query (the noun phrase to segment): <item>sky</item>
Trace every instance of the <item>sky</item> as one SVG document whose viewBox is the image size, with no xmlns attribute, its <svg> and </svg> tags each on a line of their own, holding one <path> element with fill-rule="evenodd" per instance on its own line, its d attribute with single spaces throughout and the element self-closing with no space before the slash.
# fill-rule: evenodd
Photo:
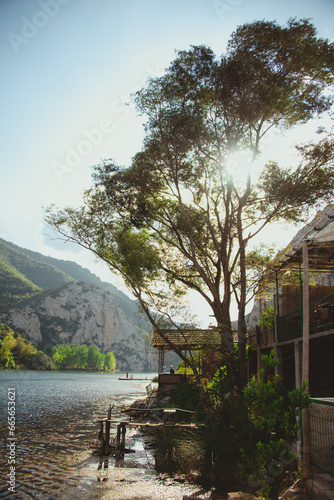
<svg viewBox="0 0 334 500">
<path fill-rule="evenodd" d="M 63 243 L 51 236 L 43 220 L 45 207 L 53 203 L 59 206 L 79 206 L 84 189 L 90 188 L 92 167 L 107 158 L 114 158 L 119 164 L 128 165 L 133 155 L 141 149 L 143 134 L 143 118 L 137 115 L 130 96 L 143 86 L 147 77 L 161 75 L 175 57 L 175 50 L 188 50 L 191 45 L 208 45 L 219 56 L 225 52 L 227 42 L 232 32 L 240 25 L 257 20 L 274 20 L 284 25 L 290 17 L 311 19 L 321 37 L 334 41 L 334 0 L 38 0 L 0 0 L 0 54 L 2 70 L 0 100 L 1 117 L 0 124 L 0 184 L 1 190 L 0 237 L 17 245 L 57 258 L 74 261 L 125 291 L 119 279 L 112 275 L 105 265 L 96 262 L 93 255 L 77 246 Z M 290 146 L 311 137 L 317 126 L 322 124 L 322 120 L 303 128 L 292 137 L 268 137 L 263 152 L 270 159 L 280 159 Z M 264 236 L 270 240 L 275 240 L 280 247 L 289 242 L 297 228 L 276 228 Z"/>
</svg>

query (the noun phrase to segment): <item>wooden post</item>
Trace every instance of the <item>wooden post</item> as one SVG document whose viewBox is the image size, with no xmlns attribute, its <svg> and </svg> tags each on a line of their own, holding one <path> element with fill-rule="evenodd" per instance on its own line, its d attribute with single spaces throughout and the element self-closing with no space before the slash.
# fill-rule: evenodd
<svg viewBox="0 0 334 500">
<path fill-rule="evenodd" d="M 100 429 L 99 433 L 100 449 L 102 453 L 104 453 L 106 448 L 106 441 L 104 433 L 104 420 L 100 421 Z"/>
<path fill-rule="evenodd" d="M 110 441 L 110 430 L 111 424 L 110 422 L 112 409 L 113 407 L 114 406 L 110 405 L 108 411 L 106 425 L 106 436 L 105 441 L 106 439 L 106 443 L 109 447 Z"/>
<path fill-rule="evenodd" d="M 303 381 L 309 384 L 309 272 L 308 249 L 308 241 L 304 240 L 302 244 L 303 260 L 303 349 L 302 372 Z M 306 480 L 310 475 L 310 440 L 309 417 L 309 412 L 307 408 L 302 410 L 303 440 L 303 476 Z"/>
<path fill-rule="evenodd" d="M 159 375 L 161 373 L 163 373 L 164 363 L 164 347 L 160 347 L 159 350 L 159 356 L 158 371 Z"/>
<path fill-rule="evenodd" d="M 100 421 L 100 429 L 98 437 L 99 441 L 103 442 L 104 440 L 104 430 L 103 421 Z"/>
<path fill-rule="evenodd" d="M 303 240 L 303 366 L 303 380 L 309 384 L 309 275 L 308 252 L 308 242 Z"/>
<path fill-rule="evenodd" d="M 125 446 L 126 423 L 122 422 L 117 426 L 116 446 L 116 454 L 118 455 L 122 455 L 124 454 Z"/>
<path fill-rule="evenodd" d="M 120 442 L 121 428 L 121 424 L 118 424 L 117 428 L 116 445 L 116 452 L 119 452 L 120 448 Z"/>
<path fill-rule="evenodd" d="M 110 421 L 107 420 L 106 423 L 106 435 L 105 440 L 107 445 L 109 445 L 110 441 Z"/>
<path fill-rule="evenodd" d="M 300 341 L 296 340 L 294 344 L 294 349 L 295 369 L 295 386 L 298 390 L 299 389 L 301 388 L 302 376 L 302 365 L 301 346 Z"/>
<path fill-rule="evenodd" d="M 121 426 L 121 434 L 122 432 L 120 447 L 120 452 L 121 454 L 124 453 L 125 445 L 125 440 L 126 428 L 126 424 L 122 423 Z"/>
</svg>

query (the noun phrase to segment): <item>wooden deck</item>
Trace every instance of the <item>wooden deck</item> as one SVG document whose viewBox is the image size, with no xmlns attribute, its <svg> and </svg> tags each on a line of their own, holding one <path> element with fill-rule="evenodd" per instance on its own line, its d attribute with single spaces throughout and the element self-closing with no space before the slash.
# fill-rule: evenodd
<svg viewBox="0 0 334 500">
<path fill-rule="evenodd" d="M 101 453 L 112 453 L 118 456 L 120 456 L 126 453 L 131 453 L 134 451 L 125 448 L 125 443 L 126 427 L 135 427 L 144 430 L 152 430 L 164 428 L 190 429 L 192 430 L 206 427 L 206 424 L 199 422 L 192 422 L 188 423 L 176 422 L 177 415 L 177 411 L 192 413 L 192 412 L 175 408 L 142 409 L 144 412 L 163 410 L 163 413 L 167 416 L 168 420 L 167 422 L 136 421 L 126 420 L 121 421 L 111 418 L 112 407 L 109 408 L 107 418 L 101 419 L 99 420 L 100 428 L 99 437 Z M 110 437 L 111 425 L 117 425 L 117 433 L 115 439 L 111 440 Z M 139 409 L 133 409 L 136 411 Z"/>
<path fill-rule="evenodd" d="M 185 423 L 167 422 L 169 423 L 161 422 L 156 423 L 148 422 L 123 421 L 108 419 L 106 418 L 98 421 L 101 423 L 102 422 L 124 426 L 142 428 L 153 428 L 151 429 L 162 427 L 167 427 L 188 428 L 192 428 L 190 429 L 205 427 L 207 424 L 196 422 Z"/>
</svg>

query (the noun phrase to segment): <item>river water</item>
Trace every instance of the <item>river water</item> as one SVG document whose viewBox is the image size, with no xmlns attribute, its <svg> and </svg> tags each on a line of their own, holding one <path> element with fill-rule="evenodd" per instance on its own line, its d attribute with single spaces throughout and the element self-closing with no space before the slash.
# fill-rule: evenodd
<svg viewBox="0 0 334 500">
<path fill-rule="evenodd" d="M 124 374 L 106 374 L 77 372 L 0 371 L 0 498 L 13 499 L 87 500 L 94 499 L 117 500 L 181 500 L 184 496 L 198 493 L 203 498 L 209 498 L 209 494 L 179 478 L 158 474 L 154 470 L 154 457 L 151 451 L 145 448 L 141 433 L 135 429 L 127 431 L 126 446 L 134 449 L 136 453 L 126 454 L 121 461 L 109 456 L 101 457 L 98 450 L 99 419 L 105 418 L 110 404 L 114 406 L 113 413 L 120 418 L 120 406 L 146 396 L 145 386 L 149 384 L 154 374 L 131 374 L 134 378 L 140 378 L 145 380 L 118 380 Z M 116 425 L 111 434 L 116 434 Z"/>
</svg>

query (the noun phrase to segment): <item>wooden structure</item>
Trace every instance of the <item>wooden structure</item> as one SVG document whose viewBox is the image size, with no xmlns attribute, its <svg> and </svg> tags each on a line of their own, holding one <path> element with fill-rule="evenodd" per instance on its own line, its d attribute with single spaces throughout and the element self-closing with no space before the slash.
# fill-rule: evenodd
<svg viewBox="0 0 334 500">
<path fill-rule="evenodd" d="M 204 349 L 210 349 L 214 348 L 217 349 L 221 344 L 221 336 L 218 329 L 210 328 L 212 329 L 160 329 L 154 331 L 151 342 L 151 346 L 159 350 L 158 374 L 163 374 L 165 352 L 172 350 L 172 345 L 176 346 L 181 351 L 189 352 L 192 351 L 198 351 Z"/>
<path fill-rule="evenodd" d="M 312 224 L 302 233 L 292 249 L 288 251 L 277 270 L 277 289 L 274 297 L 275 313 L 274 330 L 267 332 L 257 331 L 257 335 L 253 336 L 250 341 L 256 348 L 258 355 L 258 369 L 260 365 L 261 355 L 267 353 L 274 347 L 281 362 L 280 368 L 286 384 L 289 388 L 300 387 L 304 379 L 309 385 L 311 395 L 316 397 L 327 396 L 334 396 L 334 365 L 333 361 L 334 343 L 334 286 L 327 280 L 328 285 L 309 285 L 309 273 L 316 273 L 325 283 L 327 274 L 334 275 L 334 208 L 331 208 Z M 280 274 L 285 272 L 296 273 L 301 285 L 286 285 L 279 287 Z"/>
<path fill-rule="evenodd" d="M 134 408 L 134 412 L 143 412 L 143 416 L 152 412 L 157 413 L 162 411 L 167 421 L 154 422 L 146 421 L 147 422 L 137 421 L 132 421 L 130 412 L 130 420 L 122 421 L 112 419 L 111 415 L 113 407 L 110 405 L 108 412 L 107 418 L 99 420 L 100 428 L 99 436 L 98 436 L 100 444 L 100 452 L 103 454 L 112 454 L 116 456 L 116 458 L 124 457 L 124 454 L 133 453 L 136 451 L 125 447 L 126 427 L 134 427 L 139 428 L 142 430 L 155 430 L 162 427 L 170 427 L 186 429 L 198 429 L 207 425 L 200 422 L 191 422 L 187 423 L 177 422 L 177 417 L 178 413 L 195 415 L 197 412 L 176 408 Z M 111 431 L 111 425 L 117 425 L 116 437 L 112 440 L 110 435 Z M 131 406 L 126 410 L 131 412 Z"/>
<path fill-rule="evenodd" d="M 299 273 L 300 287 L 283 287 L 279 292 L 278 279 L 275 301 L 275 315 L 274 334 L 266 345 L 260 342 L 257 346 L 259 369 L 261 355 L 274 347 L 281 362 L 280 368 L 285 384 L 291 388 L 300 388 L 303 382 L 306 382 L 311 396 L 334 397 L 334 365 L 333 361 L 334 345 L 334 286 L 309 285 L 309 279 L 310 273 L 315 273 L 323 279 L 326 274 L 334 275 L 334 208 L 329 208 L 302 232 L 291 250 L 286 254 L 277 271 L 277 277 L 280 272 L 294 272 Z M 302 416 L 303 438 L 303 478 L 309 478 L 312 453 L 310 441 L 309 410 L 304 409 Z"/>
</svg>

